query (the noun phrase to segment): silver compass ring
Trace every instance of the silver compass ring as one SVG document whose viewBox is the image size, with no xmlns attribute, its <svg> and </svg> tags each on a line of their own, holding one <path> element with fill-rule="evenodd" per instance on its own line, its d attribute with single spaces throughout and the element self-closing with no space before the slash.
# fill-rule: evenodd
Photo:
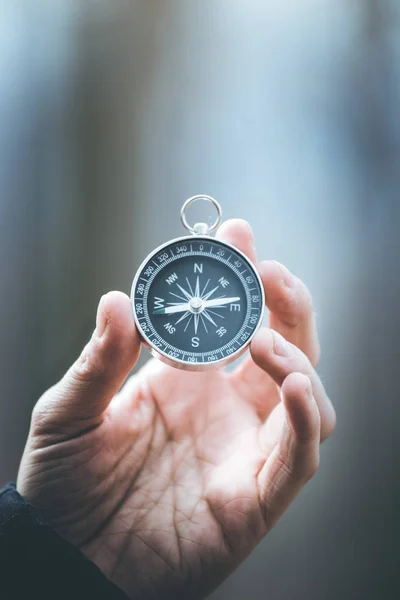
<svg viewBox="0 0 400 600">
<path fill-rule="evenodd" d="M 220 205 L 213 197 L 206 195 L 199 194 L 189 198 L 185 202 L 182 207 L 181 212 L 181 220 L 184 227 L 193 234 L 196 235 L 200 233 L 203 234 L 207 234 L 217 229 L 221 223 L 222 217 L 222 210 Z M 210 202 L 215 208 L 217 212 L 217 218 L 211 226 L 206 225 L 202 223 L 196 224 L 192 227 L 188 222 L 186 216 L 186 212 L 189 206 L 196 201 L 203 201 Z M 199 226 L 202 229 L 199 232 Z"/>
</svg>

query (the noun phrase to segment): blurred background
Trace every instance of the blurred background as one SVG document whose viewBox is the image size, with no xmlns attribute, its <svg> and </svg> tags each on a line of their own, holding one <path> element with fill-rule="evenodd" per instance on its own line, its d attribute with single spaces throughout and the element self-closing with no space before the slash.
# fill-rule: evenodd
<svg viewBox="0 0 400 600">
<path fill-rule="evenodd" d="M 394 536 L 399 496 L 395 467 L 397 450 L 399 337 L 400 115 L 400 5 L 396 0 L 42 0 L 1 0 L 0 5 L 0 386 L 0 480 L 15 479 L 33 405 L 42 392 L 63 374 L 92 332 L 98 298 L 111 288 L 129 292 L 133 275 L 146 254 L 161 243 L 184 233 L 179 220 L 179 208 L 188 196 L 203 192 L 217 197 L 227 217 L 245 217 L 255 230 L 260 258 L 276 258 L 305 280 L 314 295 L 323 350 L 320 372 L 337 409 L 338 429 L 323 449 L 320 472 L 283 519 L 246 562 L 211 598 L 215 600 L 343 600 L 398 599 Z"/>
</svg>

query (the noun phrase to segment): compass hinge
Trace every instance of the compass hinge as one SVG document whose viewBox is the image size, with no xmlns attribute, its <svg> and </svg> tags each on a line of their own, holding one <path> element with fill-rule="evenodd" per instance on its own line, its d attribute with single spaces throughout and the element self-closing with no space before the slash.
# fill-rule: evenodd
<svg viewBox="0 0 400 600">
<path fill-rule="evenodd" d="M 209 227 L 207 223 L 199 222 L 201 223 L 196 223 L 193 227 L 193 233 L 196 235 L 208 235 L 209 231 Z"/>
</svg>

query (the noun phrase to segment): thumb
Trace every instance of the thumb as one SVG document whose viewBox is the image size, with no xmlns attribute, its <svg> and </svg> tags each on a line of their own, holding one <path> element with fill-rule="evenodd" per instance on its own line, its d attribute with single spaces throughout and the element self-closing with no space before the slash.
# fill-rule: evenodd
<svg viewBox="0 0 400 600">
<path fill-rule="evenodd" d="M 134 322 L 129 298 L 121 292 L 110 292 L 101 298 L 97 313 L 96 328 L 91 338 L 78 359 L 59 382 L 47 391 L 40 399 L 34 409 L 32 419 L 32 426 L 34 433 L 45 434 L 71 434 L 76 435 L 99 424 L 108 405 L 125 380 L 136 363 L 140 350 L 140 339 Z"/>
</svg>

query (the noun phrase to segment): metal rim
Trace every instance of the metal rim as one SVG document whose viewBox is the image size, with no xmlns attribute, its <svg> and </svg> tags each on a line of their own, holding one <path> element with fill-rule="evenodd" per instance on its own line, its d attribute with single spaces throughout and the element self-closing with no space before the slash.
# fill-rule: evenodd
<svg viewBox="0 0 400 600">
<path fill-rule="evenodd" d="M 197 201 L 203 201 L 210 202 L 216 209 L 217 213 L 217 217 L 213 224 L 207 228 L 207 233 L 211 232 L 216 230 L 219 226 L 221 222 L 222 218 L 222 210 L 220 205 L 213 197 L 206 195 L 199 194 L 189 198 L 185 202 L 182 207 L 181 212 L 181 220 L 184 227 L 193 234 L 197 234 L 196 228 L 189 225 L 186 216 L 186 212 L 189 206 L 193 203 Z"/>
<path fill-rule="evenodd" d="M 265 292 L 260 275 L 255 264 L 249 258 L 246 254 L 233 245 L 218 239 L 220 244 L 231 248 L 250 264 L 258 281 L 260 287 L 262 308 L 259 320 L 253 332 L 247 341 L 231 355 L 213 362 L 214 363 L 190 363 L 171 357 L 165 353 L 155 348 L 142 330 L 136 312 L 134 297 L 134 293 L 138 279 L 143 268 L 151 257 L 155 255 L 165 247 L 173 243 L 193 239 L 189 236 L 183 236 L 164 243 L 154 250 L 143 260 L 136 273 L 131 288 L 131 305 L 135 324 L 143 345 L 149 350 L 151 355 L 165 364 L 178 369 L 189 371 L 207 371 L 222 368 L 234 361 L 244 354 L 249 348 L 250 344 L 258 330 L 262 327 L 263 319 L 265 312 Z M 197 237 L 207 239 L 208 236 L 204 235 Z"/>
</svg>

